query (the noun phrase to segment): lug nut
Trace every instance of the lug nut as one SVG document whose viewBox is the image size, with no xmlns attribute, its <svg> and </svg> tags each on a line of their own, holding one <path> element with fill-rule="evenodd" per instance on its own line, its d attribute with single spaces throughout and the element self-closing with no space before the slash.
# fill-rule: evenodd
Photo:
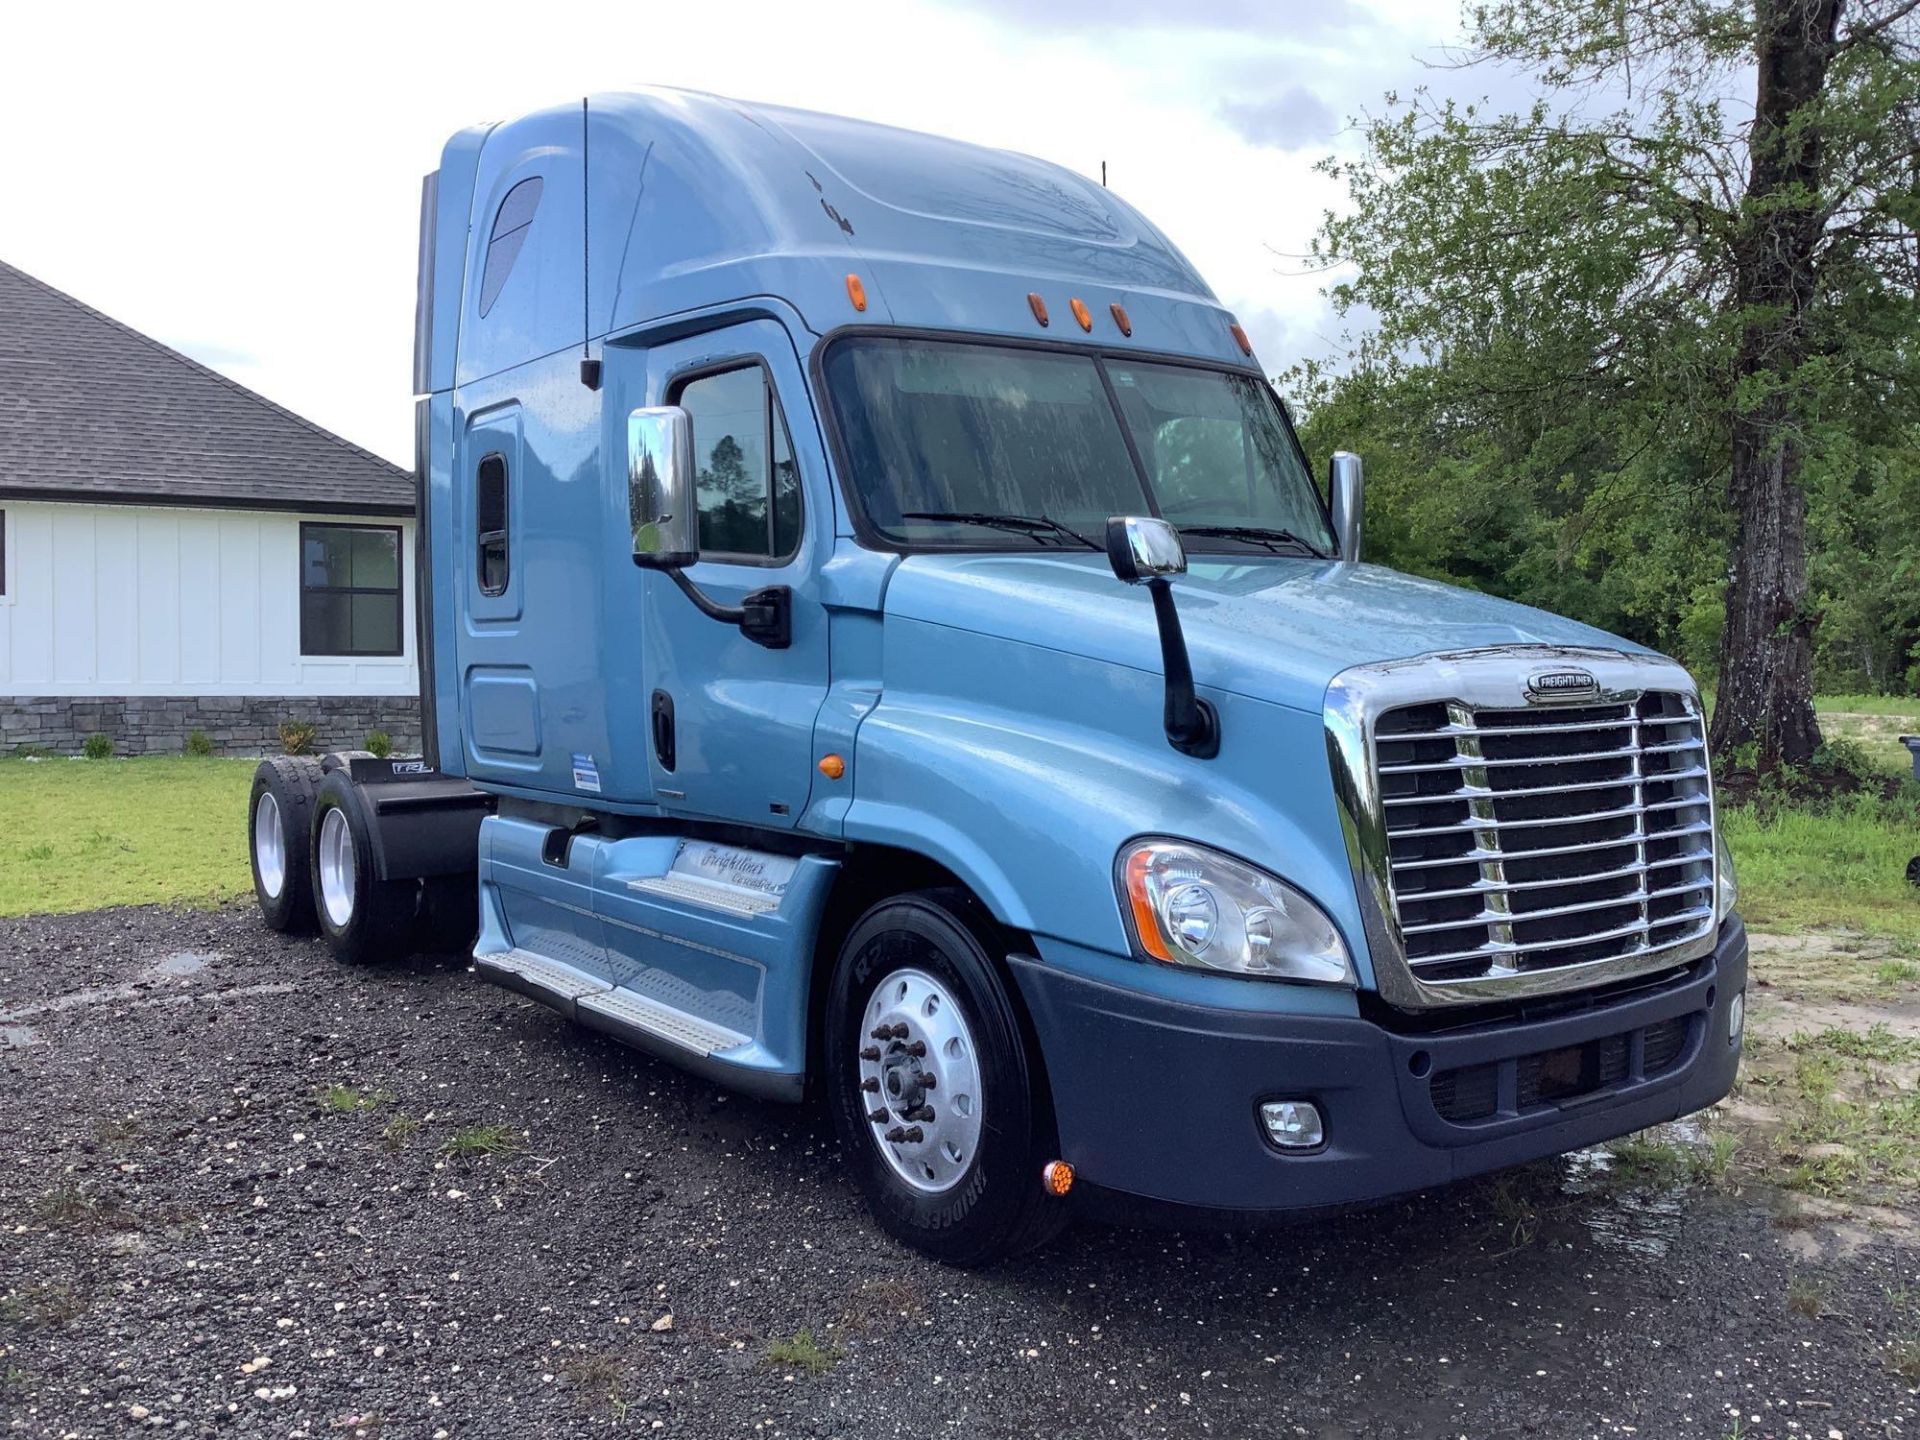
<svg viewBox="0 0 1920 1440">
<path fill-rule="evenodd" d="M 896 1126 L 885 1133 L 884 1138 L 888 1141 L 896 1144 L 904 1142 L 907 1138 L 908 1132 L 902 1127 Z"/>
<path fill-rule="evenodd" d="M 931 1092 L 937 1088 L 937 1076 L 931 1073 L 923 1073 L 920 1078 L 920 1083 L 923 1090 Z"/>
<path fill-rule="evenodd" d="M 863 1048 L 859 1053 L 859 1058 L 864 1061 L 877 1062 L 881 1057 L 881 1053 L 877 1046 L 869 1046 Z"/>
<path fill-rule="evenodd" d="M 903 1138 L 910 1143 L 919 1143 L 925 1138 L 922 1129 L 916 1124 L 905 1129 Z"/>
<path fill-rule="evenodd" d="M 932 1107 L 927 1105 L 922 1105 L 905 1113 L 903 1118 L 913 1121 L 925 1121 L 932 1122 L 935 1118 L 935 1113 Z"/>
<path fill-rule="evenodd" d="M 924 1041 L 915 1041 L 904 1047 L 905 1053 L 911 1057 L 922 1058 L 927 1054 L 927 1047 Z M 900 1029 L 904 1033 L 905 1028 L 903 1025 Z"/>
<path fill-rule="evenodd" d="M 883 1124 L 889 1119 L 889 1112 L 884 1106 L 869 1112 L 868 1117 L 873 1124 Z"/>
<path fill-rule="evenodd" d="M 859 1088 L 864 1092 L 870 1093 L 877 1092 L 880 1087 L 880 1081 L 875 1077 L 869 1077 L 862 1080 Z"/>
</svg>

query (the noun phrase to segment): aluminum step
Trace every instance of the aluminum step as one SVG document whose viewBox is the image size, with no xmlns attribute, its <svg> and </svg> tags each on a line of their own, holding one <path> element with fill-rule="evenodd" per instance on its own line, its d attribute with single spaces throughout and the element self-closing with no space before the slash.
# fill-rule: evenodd
<svg viewBox="0 0 1920 1440">
<path fill-rule="evenodd" d="M 486 979 L 523 993 L 577 1020 L 638 1044 L 648 1039 L 702 1058 L 748 1044 L 751 1037 L 583 972 L 554 958 L 518 948 L 504 952 L 474 956 L 474 970 Z"/>
<path fill-rule="evenodd" d="M 757 892 L 701 878 L 670 873 L 665 875 L 636 878 L 627 882 L 628 888 L 635 892 L 657 895 L 669 900 L 699 906 L 745 917 L 755 917 L 772 913 L 779 908 L 781 897 Z"/>
<path fill-rule="evenodd" d="M 611 989 L 610 983 L 556 959 L 530 951 L 517 948 L 504 952 L 473 956 L 475 970 L 485 978 L 506 985 L 572 1015 L 575 1003 L 581 998 Z"/>
<path fill-rule="evenodd" d="M 617 1035 L 630 1029 L 703 1057 L 749 1044 L 750 1037 L 622 988 L 613 988 L 579 998 L 577 1009 L 583 1022 L 592 1024 L 596 1018 Z"/>
</svg>

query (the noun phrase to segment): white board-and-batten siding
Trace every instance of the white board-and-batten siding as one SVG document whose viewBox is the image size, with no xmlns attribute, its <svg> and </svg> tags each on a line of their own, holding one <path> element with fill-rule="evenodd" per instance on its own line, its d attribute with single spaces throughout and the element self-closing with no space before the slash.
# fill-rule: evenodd
<svg viewBox="0 0 1920 1440">
<path fill-rule="evenodd" d="M 417 694 L 412 576 L 412 521 L 385 517 L 0 499 L 5 515 L 5 594 L 0 596 L 0 696 L 266 695 L 281 696 Z M 300 650 L 300 527 L 303 522 L 401 527 L 402 654 L 398 657 L 304 657 Z"/>
</svg>

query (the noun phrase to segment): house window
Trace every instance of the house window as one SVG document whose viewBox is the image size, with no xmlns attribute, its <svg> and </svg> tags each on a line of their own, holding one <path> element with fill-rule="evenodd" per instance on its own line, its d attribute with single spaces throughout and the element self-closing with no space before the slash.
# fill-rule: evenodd
<svg viewBox="0 0 1920 1440">
<path fill-rule="evenodd" d="M 399 656 L 402 652 L 401 553 L 399 527 L 301 524 L 301 654 L 309 656 Z"/>
<path fill-rule="evenodd" d="M 676 401 L 691 418 L 698 501 L 698 543 L 702 555 L 768 562 L 792 556 L 799 543 L 801 512 L 800 486 L 785 423 L 766 371 L 757 363 L 692 379 L 679 388 Z"/>
<path fill-rule="evenodd" d="M 508 474 L 505 456 L 492 452 L 480 460 L 476 482 L 477 573 L 481 594 L 498 597 L 506 592 L 509 578 L 508 503 Z"/>
</svg>

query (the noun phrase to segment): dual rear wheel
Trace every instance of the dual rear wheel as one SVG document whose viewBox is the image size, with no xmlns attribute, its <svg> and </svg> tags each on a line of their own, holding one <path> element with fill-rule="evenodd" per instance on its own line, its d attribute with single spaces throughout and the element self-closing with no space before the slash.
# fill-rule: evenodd
<svg viewBox="0 0 1920 1440">
<path fill-rule="evenodd" d="M 344 768 L 328 769 L 321 759 L 282 756 L 263 761 L 256 771 L 249 809 L 250 854 L 256 897 L 268 928 L 293 934 L 319 931 L 339 960 L 356 964 L 407 954 L 418 948 L 465 948 L 478 922 L 473 878 L 469 877 L 381 879 L 365 801 Z"/>
</svg>

